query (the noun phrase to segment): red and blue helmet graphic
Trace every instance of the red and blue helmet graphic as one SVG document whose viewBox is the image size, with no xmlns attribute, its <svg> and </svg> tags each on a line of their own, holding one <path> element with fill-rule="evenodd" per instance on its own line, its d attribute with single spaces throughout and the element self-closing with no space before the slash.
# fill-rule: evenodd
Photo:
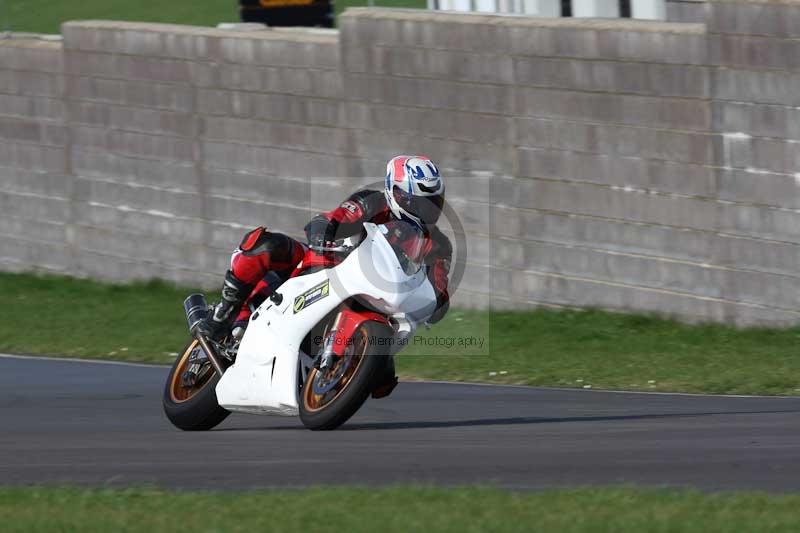
<svg viewBox="0 0 800 533">
<path fill-rule="evenodd" d="M 444 183 L 440 175 L 438 168 L 430 158 L 420 155 L 407 156 L 401 155 L 393 158 L 388 162 L 385 186 L 385 195 L 390 208 L 396 217 L 419 226 L 431 225 L 436 223 L 441 213 L 444 201 Z"/>
</svg>

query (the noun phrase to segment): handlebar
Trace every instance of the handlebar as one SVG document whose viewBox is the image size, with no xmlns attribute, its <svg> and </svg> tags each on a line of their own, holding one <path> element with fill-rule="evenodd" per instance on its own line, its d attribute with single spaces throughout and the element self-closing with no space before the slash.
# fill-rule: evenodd
<svg viewBox="0 0 800 533">
<path fill-rule="evenodd" d="M 315 245 L 309 244 L 309 249 L 310 249 L 316 252 L 333 253 L 348 253 L 354 250 L 357 247 L 353 243 L 351 238 L 347 238 L 326 242 L 322 245 Z"/>
<path fill-rule="evenodd" d="M 346 246 L 343 245 L 330 247 L 326 246 L 315 246 L 309 245 L 309 249 L 318 252 L 326 252 L 343 253 L 351 251 L 355 248 Z"/>
</svg>

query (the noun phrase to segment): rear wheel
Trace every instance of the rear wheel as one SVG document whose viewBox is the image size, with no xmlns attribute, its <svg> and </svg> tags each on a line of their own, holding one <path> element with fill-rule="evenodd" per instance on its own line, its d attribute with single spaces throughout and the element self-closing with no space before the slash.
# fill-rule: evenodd
<svg viewBox="0 0 800 533">
<path fill-rule="evenodd" d="M 393 330 L 384 324 L 372 321 L 368 321 L 359 326 L 344 353 L 331 368 L 324 371 L 312 367 L 306 378 L 300 393 L 299 412 L 301 420 L 306 427 L 313 430 L 330 430 L 338 427 L 349 419 L 364 403 L 372 391 L 378 379 L 383 376 L 389 357 L 389 340 L 393 335 Z"/>
<path fill-rule="evenodd" d="M 165 414 L 172 424 L 182 430 L 191 431 L 209 430 L 220 423 L 231 413 L 218 405 L 215 389 L 220 378 L 206 357 L 203 349 L 196 340 L 192 340 L 176 360 L 168 375 L 163 396 L 163 406 Z"/>
</svg>

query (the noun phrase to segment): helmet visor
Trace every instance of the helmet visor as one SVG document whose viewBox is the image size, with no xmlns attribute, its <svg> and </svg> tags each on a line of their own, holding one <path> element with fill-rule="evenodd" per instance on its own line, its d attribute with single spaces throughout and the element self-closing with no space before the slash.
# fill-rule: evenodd
<svg viewBox="0 0 800 533">
<path fill-rule="evenodd" d="M 394 196 L 399 206 L 410 214 L 420 219 L 423 224 L 432 225 L 437 222 L 441 214 L 444 202 L 444 195 L 440 194 L 429 196 L 417 196 L 403 191 L 398 187 L 394 187 Z"/>
</svg>

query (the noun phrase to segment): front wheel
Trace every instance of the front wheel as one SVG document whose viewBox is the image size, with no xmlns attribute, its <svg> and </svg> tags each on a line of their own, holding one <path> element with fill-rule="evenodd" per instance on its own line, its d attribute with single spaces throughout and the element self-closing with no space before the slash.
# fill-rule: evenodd
<svg viewBox="0 0 800 533">
<path fill-rule="evenodd" d="M 181 430 L 192 431 L 210 430 L 221 422 L 231 413 L 218 405 L 215 389 L 220 377 L 211 365 L 198 341 L 193 339 L 176 360 L 169 372 L 163 396 L 163 406 L 165 414 L 172 424 Z"/>
<path fill-rule="evenodd" d="M 314 368 L 308 373 L 300 393 L 299 412 L 302 423 L 308 428 L 314 430 L 332 430 L 344 423 L 362 406 L 374 388 L 376 381 L 384 374 L 389 357 L 389 341 L 393 335 L 393 330 L 387 326 L 378 322 L 368 321 L 360 325 L 354 334 L 344 353 L 329 370 L 324 371 Z"/>
</svg>

